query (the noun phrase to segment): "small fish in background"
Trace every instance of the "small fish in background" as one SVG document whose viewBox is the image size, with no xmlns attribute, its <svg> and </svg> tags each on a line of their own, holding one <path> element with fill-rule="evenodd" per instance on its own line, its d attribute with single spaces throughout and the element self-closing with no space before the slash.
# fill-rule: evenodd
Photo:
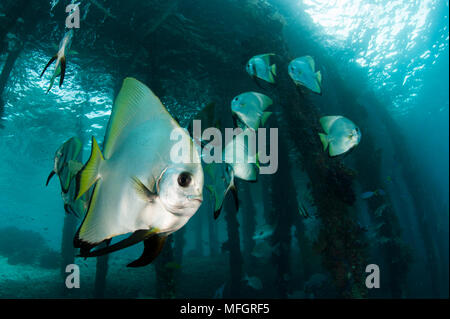
<svg viewBox="0 0 450 319">
<path fill-rule="evenodd" d="M 276 65 L 274 64 L 270 65 L 270 57 L 276 55 L 272 53 L 268 54 L 263 54 L 252 57 L 248 62 L 246 66 L 246 70 L 249 75 L 255 80 L 258 78 L 263 80 L 269 83 L 273 84 L 275 83 L 276 69 Z"/>
<path fill-rule="evenodd" d="M 48 93 L 52 87 L 54 81 L 57 76 L 61 76 L 60 77 L 59 87 L 61 87 L 64 81 L 66 69 L 66 55 L 69 53 L 72 42 L 73 35 L 74 33 L 73 28 L 65 33 L 63 38 L 60 42 L 58 52 L 50 60 L 45 67 L 40 76 L 41 78 L 45 72 L 50 65 L 56 60 L 56 63 L 50 86 L 46 93 Z"/>
<path fill-rule="evenodd" d="M 196 114 L 192 118 L 189 122 L 187 129 L 191 136 L 195 137 L 193 130 L 193 121 L 196 120 L 201 121 L 201 126 L 204 128 L 210 128 L 214 127 L 220 129 L 221 127 L 221 123 L 220 119 L 216 117 L 216 102 L 210 102 L 202 109 Z M 195 140 L 195 142 L 204 147 L 207 143 L 202 140 L 199 141 Z"/>
<path fill-rule="evenodd" d="M 298 201 L 298 207 L 299 213 L 304 219 L 305 217 L 305 219 L 310 217 L 310 215 L 308 211 L 301 200 Z"/>
<path fill-rule="evenodd" d="M 333 157 L 339 155 L 343 154 L 359 144 L 361 137 L 361 133 L 358 127 L 350 120 L 342 116 L 325 116 L 320 119 L 321 125 L 326 134 L 320 133 L 319 134 L 323 147 L 324 151 L 329 150 L 329 155 Z"/>
<path fill-rule="evenodd" d="M 380 189 L 378 189 L 374 191 L 370 191 L 362 193 L 360 196 L 363 199 L 368 199 L 373 197 L 374 196 L 384 196 L 385 194 L 384 190 Z"/>
<path fill-rule="evenodd" d="M 264 111 L 274 102 L 270 98 L 263 94 L 255 92 L 247 92 L 241 94 L 237 96 L 232 100 L 231 107 L 232 113 L 234 118 L 238 121 L 239 125 L 235 125 L 243 129 L 250 128 L 256 131 L 260 126 L 264 126 L 269 117 L 273 113 Z"/>
<path fill-rule="evenodd" d="M 69 214 L 72 214 L 77 217 L 82 216 L 86 210 L 89 196 L 86 195 L 75 201 L 75 187 L 76 183 L 75 178 L 78 173 L 82 168 L 81 158 L 82 144 L 81 140 L 76 137 L 72 137 L 61 145 L 55 153 L 54 163 L 54 167 L 47 179 L 46 186 L 47 186 L 52 178 L 55 174 L 59 177 L 61 188 L 61 195 L 63 199 L 65 211 Z"/>
<path fill-rule="evenodd" d="M 211 193 L 214 198 L 215 207 L 214 208 L 214 218 L 217 219 L 221 212 L 225 198 L 230 191 L 234 199 L 236 210 L 237 212 L 239 209 L 239 203 L 237 190 L 234 181 L 234 173 L 232 167 L 225 163 L 210 163 L 205 165 L 204 170 L 207 177 L 211 182 L 207 183 L 206 186 L 207 190 Z"/>
<path fill-rule="evenodd" d="M 294 82 L 298 86 L 302 86 L 307 88 L 313 92 L 321 95 L 322 91 L 321 89 L 322 81 L 322 76 L 320 71 L 315 72 L 315 64 L 314 59 L 310 56 L 305 56 L 303 57 L 297 58 L 290 62 L 288 67 L 288 71 L 289 75 Z"/>
<path fill-rule="evenodd" d="M 76 137 L 72 137 L 62 144 L 57 150 L 55 154 L 54 161 L 54 167 L 47 178 L 46 185 L 47 187 L 54 174 L 58 175 L 61 184 L 61 188 L 63 192 L 67 193 L 70 183 L 73 178 L 76 174 L 76 168 L 81 168 L 80 164 L 82 167 L 81 160 L 82 143 L 80 139 Z"/>
<path fill-rule="evenodd" d="M 256 290 L 260 290 L 263 288 L 262 281 L 257 277 L 253 276 L 249 277 L 246 273 L 243 280 L 244 281 L 245 281 L 249 287 L 250 287 Z"/>
<path fill-rule="evenodd" d="M 381 217 L 385 210 L 386 210 L 388 206 L 387 204 L 383 204 L 381 205 L 375 210 L 374 215 L 378 217 Z"/>
<path fill-rule="evenodd" d="M 253 238 L 252 236 L 253 240 L 263 240 L 273 235 L 274 231 L 274 227 L 272 225 L 266 224 L 261 226 L 256 229 Z"/>
<path fill-rule="evenodd" d="M 233 170 L 234 176 L 240 179 L 251 182 L 256 182 L 259 172 L 259 165 L 258 156 L 255 151 L 249 148 L 246 142 L 247 138 L 244 138 L 254 131 L 253 131 L 248 128 L 241 133 L 233 137 L 233 139 L 225 146 L 224 151 L 224 161 L 231 166 Z"/>
<path fill-rule="evenodd" d="M 158 98 L 147 86 L 133 78 L 126 78 L 119 93 L 114 102 L 105 137 L 104 147 L 102 152 L 93 136 L 91 155 L 84 167 L 77 175 L 76 194 L 77 199 L 94 186 L 86 216 L 74 239 L 74 248 L 80 248 L 80 257 L 98 257 L 144 241 L 144 250 L 140 258 L 129 264 L 128 267 L 140 267 L 151 263 L 160 253 L 168 236 L 183 227 L 196 212 L 202 203 L 204 178 L 199 154 L 189 134 L 179 126 Z M 109 243 L 113 237 L 131 233 L 129 237 L 108 246 L 92 249 L 104 242 Z M 172 159 L 172 150 L 175 145 L 186 150 L 184 159 Z M 176 129 L 180 136 L 177 141 L 169 139 Z"/>
</svg>

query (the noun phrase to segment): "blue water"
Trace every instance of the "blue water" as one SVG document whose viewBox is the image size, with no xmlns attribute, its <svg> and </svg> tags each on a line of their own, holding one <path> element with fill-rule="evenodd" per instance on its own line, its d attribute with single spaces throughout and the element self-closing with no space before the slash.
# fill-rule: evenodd
<svg viewBox="0 0 450 319">
<path fill-rule="evenodd" d="M 252 24 L 232 15 L 239 1 L 222 1 L 216 12 L 222 28 L 239 31 L 215 35 L 214 17 L 209 16 L 200 24 L 197 20 L 203 6 L 209 8 L 216 3 L 200 0 L 180 4 L 168 16 L 188 19 L 192 28 L 181 31 L 194 33 L 194 27 L 200 28 L 202 37 L 187 48 L 169 37 L 178 24 L 168 19 L 143 41 L 150 43 L 142 48 L 132 47 L 130 38 L 114 36 L 132 19 L 142 34 L 157 18 L 138 20 L 156 3 L 158 9 L 165 11 L 163 1 L 142 1 L 133 8 L 121 2 L 97 0 L 120 19 L 114 20 L 89 1 L 81 1 L 81 13 L 87 13 L 71 47 L 79 53 L 69 56 L 64 85 L 45 94 L 51 75 L 39 76 L 63 34 L 64 8 L 61 0 L 53 9 L 45 2 L 36 8 L 43 15 L 25 36 L 20 31 L 20 21 L 0 27 L 5 34 L 4 43 L 13 43 L 15 34 L 25 43 L 9 76 L 3 93 L 4 111 L 1 118 L 0 139 L 0 230 L 12 226 L 21 230 L 37 232 L 51 251 L 60 252 L 64 217 L 59 184 L 55 181 L 45 188 L 45 181 L 52 168 L 55 151 L 68 137 L 79 136 L 84 142 L 83 159 L 90 157 L 90 135 L 103 139 L 114 99 L 124 77 L 130 75 L 140 79 L 156 91 L 170 112 L 185 123 L 215 96 L 227 97 L 245 90 L 261 90 L 249 81 L 249 88 L 234 87 L 227 72 L 243 69 L 251 50 L 241 44 L 257 36 L 265 37 L 252 29 Z M 379 127 L 374 139 L 383 150 L 381 177 L 392 182 L 386 186 L 402 231 L 401 239 L 409 245 L 413 255 L 403 297 L 448 297 L 449 169 L 449 3 L 442 0 L 341 0 L 262 0 L 244 2 L 267 11 L 267 17 L 283 20 L 281 35 L 292 57 L 310 54 L 326 56 L 334 70 L 323 69 L 320 59 L 315 64 L 323 72 L 324 92 L 322 97 L 314 96 L 311 101 L 327 101 L 329 108 L 325 113 L 337 110 L 333 97 L 341 94 L 328 79 L 335 71 L 367 110 L 371 123 Z M 2 254 L 0 248 L 0 297 L 62 297 L 57 288 L 62 282 L 58 267 L 43 268 L 35 260 L 16 264 L 9 262 L 7 253 Z M 111 257 L 105 297 L 155 297 L 153 266 L 136 270 L 124 268 L 126 264 L 141 253 L 141 247 L 132 247 Z M 183 272 L 193 282 L 206 278 L 200 269 L 209 269 L 210 251 L 209 224 L 211 200 L 209 198 L 186 227 Z M 438 279 L 441 284 L 438 295 L 432 290 L 426 263 L 427 248 L 419 232 L 424 222 L 415 215 L 418 201 L 427 208 L 425 217 L 431 231 L 429 235 L 437 256 Z M 395 155 L 396 143 L 373 108 L 381 106 L 399 128 L 415 181 L 419 181 L 420 189 L 408 187 L 410 181 L 404 172 L 405 160 Z M 211 286 L 191 290 L 180 283 L 178 297 L 212 297 L 219 287 L 230 280 L 227 269 L 222 273 L 211 273 Z M 85 284 L 76 297 L 92 297 L 95 271 L 95 259 L 79 260 Z M 303 292 L 308 278 L 299 278 L 304 271 L 293 264 L 290 281 L 292 298 L 312 297 Z M 265 223 L 263 211 L 269 210 L 260 193 L 265 186 L 262 180 L 251 187 L 259 225 Z M 226 47 L 207 49 L 218 54 L 210 60 L 196 59 L 196 46 L 213 44 L 221 37 L 228 37 Z M 213 225 L 221 244 L 227 241 L 227 223 L 223 216 Z M 280 297 L 263 278 L 264 293 L 248 291 L 239 296 Z M 0 20 L 17 16 L 9 0 L 0 4 Z M 367 213 L 364 201 L 359 200 L 353 207 L 363 221 Z M 228 264 L 228 253 L 219 250 L 213 264 Z M 10 48 L 4 45 L 0 53 L 0 71 L 4 67 Z M 307 231 L 311 239 L 317 238 L 317 225 L 307 221 Z M 299 194 L 308 189 L 298 173 L 294 173 Z M 258 50 L 280 51 L 261 42 Z M 367 97 L 372 91 L 381 104 L 371 103 Z M 393 297 L 389 293 L 378 295 L 371 292 L 368 297 Z M 236 60 L 238 50 L 245 50 L 242 60 Z M 242 39 L 241 27 L 249 33 L 248 39 Z M 128 283 L 126 291 L 114 278 Z M 352 152 L 343 161 L 352 165 Z M 358 179 L 355 188 L 361 192 L 372 190 L 361 189 Z M 292 170 L 298 169 L 295 160 L 291 160 Z M 143 285 L 144 278 L 151 278 L 151 284 Z M 32 281 L 38 289 L 27 289 Z M 369 259 L 377 263 L 375 252 Z M 329 290 L 334 292 L 333 283 L 329 281 Z M 107 29 L 120 22 L 118 29 Z M 287 115 L 280 109 L 279 119 Z M 316 272 L 328 274 L 327 270 L 321 269 Z M 244 217 L 237 216 L 242 226 Z M 291 254 L 299 254 L 295 246 Z M 223 92 L 213 92 L 219 86 Z M 198 231 L 203 241 L 198 243 Z M 244 273 L 252 270 L 246 265 Z M 328 297 L 317 293 L 314 297 Z"/>
</svg>

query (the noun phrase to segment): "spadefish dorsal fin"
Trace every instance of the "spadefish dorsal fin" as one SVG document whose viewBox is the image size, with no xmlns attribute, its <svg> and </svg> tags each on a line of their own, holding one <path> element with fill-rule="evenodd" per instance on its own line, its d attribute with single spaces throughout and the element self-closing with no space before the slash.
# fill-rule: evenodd
<svg viewBox="0 0 450 319">
<path fill-rule="evenodd" d="M 329 134 L 330 129 L 334 122 L 340 118 L 342 118 L 342 116 L 325 116 L 320 119 L 320 122 L 322 127 L 325 132 L 325 133 Z"/>
<path fill-rule="evenodd" d="M 310 66 L 313 72 L 315 71 L 315 63 L 314 59 L 310 56 L 306 56 L 304 57 L 307 62 Z"/>
<path fill-rule="evenodd" d="M 105 137 L 105 146 L 104 151 L 105 159 L 108 159 L 114 151 L 115 145 L 122 134 L 126 134 L 125 130 L 130 130 L 140 123 L 153 117 L 163 114 L 167 114 L 174 121 L 157 96 L 144 84 L 133 78 L 126 78 L 123 83 L 122 87 L 114 103 L 109 123 Z"/>
<path fill-rule="evenodd" d="M 269 106 L 273 104 L 273 100 L 267 96 L 267 95 L 255 92 L 251 92 L 260 100 L 262 108 L 261 109 L 262 111 L 266 110 Z"/>
<path fill-rule="evenodd" d="M 266 62 L 268 66 L 270 63 L 270 58 L 271 56 L 275 56 L 275 54 L 273 53 L 266 53 L 268 54 L 263 54 L 259 55 L 260 58 L 264 60 L 265 64 Z"/>
</svg>

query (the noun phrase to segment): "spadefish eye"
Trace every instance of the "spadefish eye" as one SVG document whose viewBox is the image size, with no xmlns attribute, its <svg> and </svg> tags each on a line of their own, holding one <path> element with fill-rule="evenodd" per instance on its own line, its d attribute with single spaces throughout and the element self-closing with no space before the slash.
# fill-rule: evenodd
<svg viewBox="0 0 450 319">
<path fill-rule="evenodd" d="M 191 174 L 190 174 L 186 172 L 182 172 L 178 177 L 178 182 L 179 186 L 184 187 L 188 187 L 190 184 L 192 180 Z"/>
</svg>

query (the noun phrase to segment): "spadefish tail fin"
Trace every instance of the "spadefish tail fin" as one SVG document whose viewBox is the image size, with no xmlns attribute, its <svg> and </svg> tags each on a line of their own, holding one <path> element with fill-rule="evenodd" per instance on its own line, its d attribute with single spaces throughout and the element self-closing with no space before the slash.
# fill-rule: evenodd
<svg viewBox="0 0 450 319">
<path fill-rule="evenodd" d="M 50 65 L 57 59 L 57 56 L 56 55 L 52 57 L 45 67 L 40 76 L 41 78 L 45 72 Z"/>
<path fill-rule="evenodd" d="M 61 87 L 64 81 L 66 69 L 66 59 L 64 55 L 61 59 L 61 75 L 60 80 L 59 87 Z"/>
</svg>

